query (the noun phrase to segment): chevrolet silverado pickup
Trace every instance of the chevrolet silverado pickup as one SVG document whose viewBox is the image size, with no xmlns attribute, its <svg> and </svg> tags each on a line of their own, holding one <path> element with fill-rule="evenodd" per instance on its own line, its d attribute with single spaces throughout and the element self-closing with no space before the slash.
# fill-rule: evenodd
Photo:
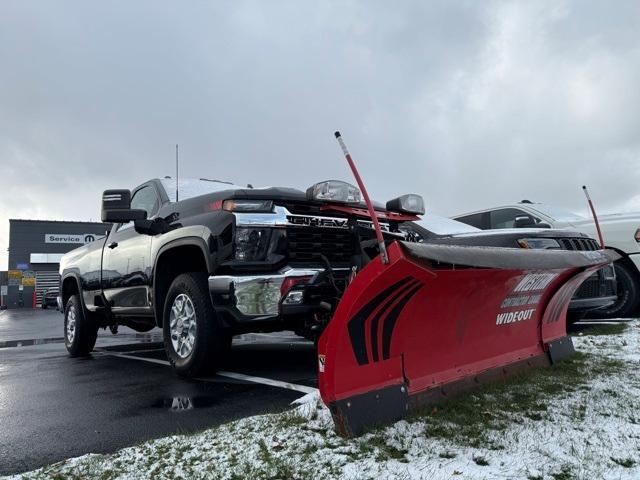
<svg viewBox="0 0 640 480">
<path fill-rule="evenodd" d="M 225 358 L 233 335 L 248 332 L 290 330 L 315 341 L 330 320 L 346 286 L 379 251 L 371 218 L 356 187 L 342 181 L 322 181 L 305 191 L 289 188 L 251 188 L 209 179 L 174 179 L 168 177 L 148 181 L 133 190 L 106 190 L 102 198 L 102 220 L 113 225 L 106 237 L 65 254 L 61 261 L 60 306 L 64 313 L 65 344 L 71 356 L 85 356 L 94 349 L 98 328 L 110 328 L 114 334 L 120 324 L 141 332 L 161 327 L 168 359 L 179 375 L 192 376 L 216 370 Z M 437 233 L 419 224 L 425 208 L 421 196 L 403 195 L 384 204 L 374 204 L 385 242 L 401 241 L 518 248 L 560 248 L 567 239 L 574 250 L 598 250 L 597 242 L 579 233 L 555 230 L 531 230 L 501 234 L 470 233 L 459 235 Z"/>
</svg>

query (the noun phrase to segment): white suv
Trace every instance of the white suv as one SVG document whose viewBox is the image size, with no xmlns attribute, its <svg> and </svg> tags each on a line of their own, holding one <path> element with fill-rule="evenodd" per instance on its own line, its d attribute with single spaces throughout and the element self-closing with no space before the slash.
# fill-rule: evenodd
<svg viewBox="0 0 640 480">
<path fill-rule="evenodd" d="M 598 310 L 598 317 L 627 317 L 636 315 L 640 301 L 640 214 L 615 214 L 599 216 L 599 221 L 606 247 L 616 251 L 623 257 L 614 264 L 618 283 L 618 299 L 612 306 Z M 568 229 L 574 229 L 596 239 L 597 233 L 593 220 L 550 205 L 523 200 L 519 203 L 454 216 L 453 219 L 484 230 L 491 229 L 545 227 Z"/>
</svg>

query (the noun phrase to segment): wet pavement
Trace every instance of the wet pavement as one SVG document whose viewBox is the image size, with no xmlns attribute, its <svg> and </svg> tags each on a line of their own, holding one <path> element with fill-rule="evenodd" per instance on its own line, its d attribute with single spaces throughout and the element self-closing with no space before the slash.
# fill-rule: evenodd
<svg viewBox="0 0 640 480">
<path fill-rule="evenodd" d="M 220 375 L 194 380 L 181 379 L 174 374 L 166 363 L 159 329 L 142 335 L 126 329 L 116 336 L 102 331 L 93 356 L 85 359 L 72 359 L 67 356 L 62 337 L 62 315 L 53 311 L 0 312 L 0 378 L 0 475 L 22 472 L 86 453 L 106 453 L 156 437 L 198 431 L 247 416 L 284 410 L 297 398 L 316 386 L 314 345 L 288 333 L 245 335 L 235 339 L 228 365 Z"/>
</svg>

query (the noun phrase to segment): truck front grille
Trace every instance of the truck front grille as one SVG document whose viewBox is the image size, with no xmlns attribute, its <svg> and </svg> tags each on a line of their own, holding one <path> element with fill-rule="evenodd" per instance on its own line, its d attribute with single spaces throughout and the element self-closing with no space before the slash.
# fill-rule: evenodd
<svg viewBox="0 0 640 480">
<path fill-rule="evenodd" d="M 570 250 L 591 251 L 600 249 L 599 245 L 594 239 L 582 237 L 578 237 L 574 238 L 558 238 L 557 240 L 560 244 L 562 248 L 566 250 Z"/>
<path fill-rule="evenodd" d="M 289 259 L 291 264 L 306 264 L 323 265 L 321 257 L 325 256 L 332 265 L 349 265 L 352 256 L 354 252 L 353 246 L 352 235 L 348 230 L 344 229 L 301 227 L 287 227 L 286 231 L 287 235 Z"/>
</svg>

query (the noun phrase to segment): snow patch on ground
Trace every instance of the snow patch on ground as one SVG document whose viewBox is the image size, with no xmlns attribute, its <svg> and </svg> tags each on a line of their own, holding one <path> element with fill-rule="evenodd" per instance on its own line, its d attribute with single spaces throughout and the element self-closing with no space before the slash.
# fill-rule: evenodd
<svg viewBox="0 0 640 480">
<path fill-rule="evenodd" d="M 283 413 L 245 418 L 195 435 L 172 436 L 121 450 L 111 455 L 86 455 L 12 478 L 18 480 L 60 477 L 138 479 L 247 478 L 448 479 L 453 478 L 486 479 L 567 479 L 571 478 L 640 479 L 640 332 L 640 322 L 634 321 L 620 334 L 573 336 L 576 349 L 584 354 L 587 371 L 593 365 L 593 373 L 581 381 L 575 390 L 563 391 L 544 397 L 543 415 L 524 415 L 497 394 L 495 407 L 510 420 L 504 428 L 490 430 L 491 412 L 487 412 L 487 425 L 482 441 L 474 446 L 453 436 L 429 434 L 435 428 L 451 427 L 430 414 L 405 420 L 355 439 L 346 440 L 335 434 L 330 414 L 316 393 L 308 394 L 294 402 L 293 410 Z M 610 372 L 602 369 L 613 361 Z"/>
</svg>

